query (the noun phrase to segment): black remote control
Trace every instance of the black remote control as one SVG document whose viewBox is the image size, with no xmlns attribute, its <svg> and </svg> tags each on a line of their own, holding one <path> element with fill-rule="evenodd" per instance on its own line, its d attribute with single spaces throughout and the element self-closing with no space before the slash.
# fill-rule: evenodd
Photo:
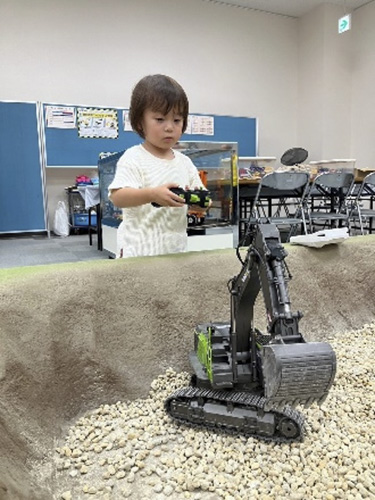
<svg viewBox="0 0 375 500">
<path fill-rule="evenodd" d="M 204 208 L 208 208 L 211 200 L 209 191 L 203 189 L 197 190 L 185 190 L 181 188 L 170 188 L 170 192 L 171 191 L 176 194 L 180 197 L 185 200 L 186 204 L 190 206 L 193 205 L 198 206 Z M 152 205 L 156 207 L 160 207 L 160 205 L 152 201 Z"/>
</svg>

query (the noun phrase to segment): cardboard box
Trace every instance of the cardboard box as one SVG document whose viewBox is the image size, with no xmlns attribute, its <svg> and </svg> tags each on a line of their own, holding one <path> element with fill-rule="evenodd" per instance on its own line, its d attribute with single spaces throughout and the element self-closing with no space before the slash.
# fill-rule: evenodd
<svg viewBox="0 0 375 500">
<path fill-rule="evenodd" d="M 371 173 L 375 172 L 375 168 L 356 168 L 355 171 L 355 181 L 358 182 L 362 182 L 367 175 Z"/>
<path fill-rule="evenodd" d="M 319 173 L 330 172 L 334 173 L 337 172 L 354 172 L 356 160 L 354 159 L 334 159 L 330 160 L 313 161 L 309 162 L 311 174 L 315 175 Z"/>
</svg>

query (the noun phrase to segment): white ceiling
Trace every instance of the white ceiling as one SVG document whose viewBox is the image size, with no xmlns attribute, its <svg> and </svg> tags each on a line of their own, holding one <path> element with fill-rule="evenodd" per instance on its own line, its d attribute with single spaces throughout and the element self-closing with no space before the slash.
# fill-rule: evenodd
<svg viewBox="0 0 375 500">
<path fill-rule="evenodd" d="M 216 3 L 227 4 L 235 6 L 247 8 L 297 18 L 302 16 L 321 4 L 334 4 L 342 7 L 343 16 L 344 15 L 374 0 L 302 0 L 207 0 Z"/>
</svg>

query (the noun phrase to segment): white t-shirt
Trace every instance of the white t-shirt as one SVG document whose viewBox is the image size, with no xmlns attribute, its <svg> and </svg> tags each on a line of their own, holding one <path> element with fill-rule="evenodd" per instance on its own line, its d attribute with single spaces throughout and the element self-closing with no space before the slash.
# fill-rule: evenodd
<svg viewBox="0 0 375 500">
<path fill-rule="evenodd" d="M 155 207 L 149 203 L 137 207 L 123 208 L 123 220 L 118 229 L 117 238 L 118 256 L 126 257 L 159 255 L 186 251 L 187 245 L 187 235 L 186 231 L 187 221 L 187 206 L 181 207 Z M 126 187 L 137 188 L 154 187 L 169 183 L 175 183 L 184 189 L 187 185 L 190 189 L 204 188 L 197 169 L 189 158 L 178 151 L 174 151 L 174 158 L 170 160 L 157 158 L 146 150 L 141 144 L 127 149 L 118 162 L 115 176 L 109 187 L 109 198 L 112 190 Z"/>
</svg>

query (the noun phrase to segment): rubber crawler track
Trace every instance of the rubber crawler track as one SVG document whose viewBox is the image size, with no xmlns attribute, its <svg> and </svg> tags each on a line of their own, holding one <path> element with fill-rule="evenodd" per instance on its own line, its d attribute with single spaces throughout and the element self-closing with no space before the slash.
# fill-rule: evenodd
<svg viewBox="0 0 375 500">
<path fill-rule="evenodd" d="M 201 427 L 229 432 L 231 434 L 240 434 L 255 437 L 265 441 L 284 442 L 303 441 L 304 419 L 302 414 L 296 410 L 288 406 L 283 408 L 265 410 L 266 399 L 260 396 L 244 392 L 238 392 L 204 389 L 193 387 L 186 387 L 177 390 L 165 400 L 165 410 L 173 419 L 180 423 L 194 427 Z M 229 403 L 234 408 L 247 408 L 263 414 L 270 414 L 274 415 L 275 421 L 275 433 L 271 436 L 266 436 L 262 434 L 258 434 L 255 430 L 250 430 L 234 424 L 230 425 L 208 422 L 201 420 L 198 423 L 174 412 L 173 403 L 186 404 L 198 399 L 203 405 L 209 402 L 213 402 L 221 404 L 226 407 Z M 297 430 L 295 434 L 291 437 L 287 437 L 280 432 L 279 425 L 284 420 L 290 421 L 294 424 Z"/>
</svg>

